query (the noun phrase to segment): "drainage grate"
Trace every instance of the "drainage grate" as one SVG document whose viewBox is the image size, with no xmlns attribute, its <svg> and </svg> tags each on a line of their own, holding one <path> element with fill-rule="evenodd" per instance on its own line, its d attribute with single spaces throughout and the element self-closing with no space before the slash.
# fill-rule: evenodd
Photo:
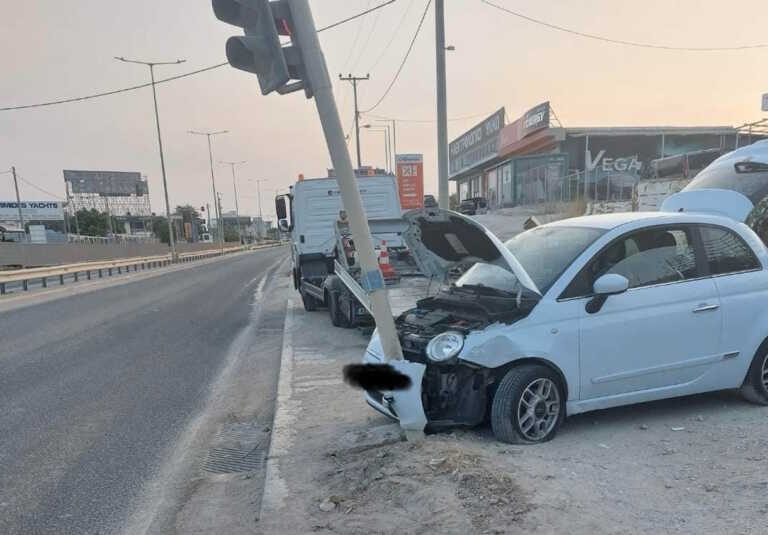
<svg viewBox="0 0 768 535">
<path fill-rule="evenodd" d="M 210 449 L 202 465 L 202 469 L 207 472 L 222 474 L 255 471 L 263 468 L 265 462 L 268 433 L 264 428 L 256 424 L 240 423 L 226 425 L 217 435 L 214 447 Z"/>
</svg>

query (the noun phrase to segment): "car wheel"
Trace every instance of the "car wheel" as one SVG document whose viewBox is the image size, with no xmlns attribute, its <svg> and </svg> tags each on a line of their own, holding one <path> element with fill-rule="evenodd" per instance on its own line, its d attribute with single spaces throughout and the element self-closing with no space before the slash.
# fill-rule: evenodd
<svg viewBox="0 0 768 535">
<path fill-rule="evenodd" d="M 554 437 L 564 418 L 565 408 L 564 390 L 558 376 L 548 367 L 537 365 L 523 365 L 512 369 L 504 376 L 495 393 L 491 410 L 491 424 L 495 437 L 502 442 L 523 444 L 538 443 L 549 441 Z"/>
<path fill-rule="evenodd" d="M 332 324 L 337 327 L 341 326 L 339 306 L 339 300 L 337 292 L 332 291 L 327 294 L 328 305 L 328 309 Z"/>
<path fill-rule="evenodd" d="M 304 291 L 301 291 L 301 295 L 303 304 L 305 311 L 311 312 L 317 310 L 317 301 L 315 298 Z"/>
<path fill-rule="evenodd" d="M 761 405 L 768 405 L 768 343 L 763 343 L 755 356 L 751 365 L 744 383 L 741 389 L 741 393 L 744 398 L 750 402 Z"/>
</svg>

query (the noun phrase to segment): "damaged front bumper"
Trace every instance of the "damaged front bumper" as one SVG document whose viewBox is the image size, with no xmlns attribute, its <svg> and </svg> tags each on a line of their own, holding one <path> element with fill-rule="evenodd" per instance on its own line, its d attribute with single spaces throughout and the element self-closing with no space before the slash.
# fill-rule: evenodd
<svg viewBox="0 0 768 535">
<path fill-rule="evenodd" d="M 402 429 L 410 431 L 423 431 L 427 424 L 427 420 L 422 402 L 422 382 L 426 368 L 424 364 L 412 362 L 405 360 L 394 360 L 386 362 L 397 371 L 411 378 L 411 385 L 407 389 L 394 391 L 383 391 L 371 390 L 365 391 L 366 402 L 374 409 L 389 417 L 398 421 Z M 368 350 L 363 359 L 363 364 L 384 364 L 385 360 Z"/>
</svg>

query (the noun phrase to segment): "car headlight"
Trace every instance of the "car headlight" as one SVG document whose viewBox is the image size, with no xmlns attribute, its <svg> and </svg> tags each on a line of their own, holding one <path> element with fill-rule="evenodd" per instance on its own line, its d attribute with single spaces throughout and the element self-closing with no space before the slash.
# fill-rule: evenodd
<svg viewBox="0 0 768 535">
<path fill-rule="evenodd" d="M 463 347 L 464 341 L 464 337 L 461 333 L 453 331 L 447 331 L 438 335 L 431 340 L 427 346 L 426 353 L 429 359 L 435 362 L 444 362 L 454 357 L 460 352 Z"/>
</svg>

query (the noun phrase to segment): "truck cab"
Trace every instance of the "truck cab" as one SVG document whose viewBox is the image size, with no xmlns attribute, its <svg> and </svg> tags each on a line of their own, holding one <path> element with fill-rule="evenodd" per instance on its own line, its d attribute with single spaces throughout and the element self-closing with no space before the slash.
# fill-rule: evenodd
<svg viewBox="0 0 768 535">
<path fill-rule="evenodd" d="M 343 206 L 339 187 L 335 178 L 318 178 L 298 181 L 291 188 L 291 193 L 276 197 L 276 211 L 280 230 L 290 234 L 294 288 L 300 292 L 305 309 L 313 310 L 319 306 L 326 306 L 326 279 L 334 273 L 337 245 L 335 225 L 343 214 Z M 389 174 L 380 174 L 373 176 L 358 176 L 359 187 L 364 209 L 369 220 L 401 218 L 401 209 L 395 176 Z M 397 247 L 396 237 L 390 239 L 396 241 L 390 245 Z"/>
</svg>

